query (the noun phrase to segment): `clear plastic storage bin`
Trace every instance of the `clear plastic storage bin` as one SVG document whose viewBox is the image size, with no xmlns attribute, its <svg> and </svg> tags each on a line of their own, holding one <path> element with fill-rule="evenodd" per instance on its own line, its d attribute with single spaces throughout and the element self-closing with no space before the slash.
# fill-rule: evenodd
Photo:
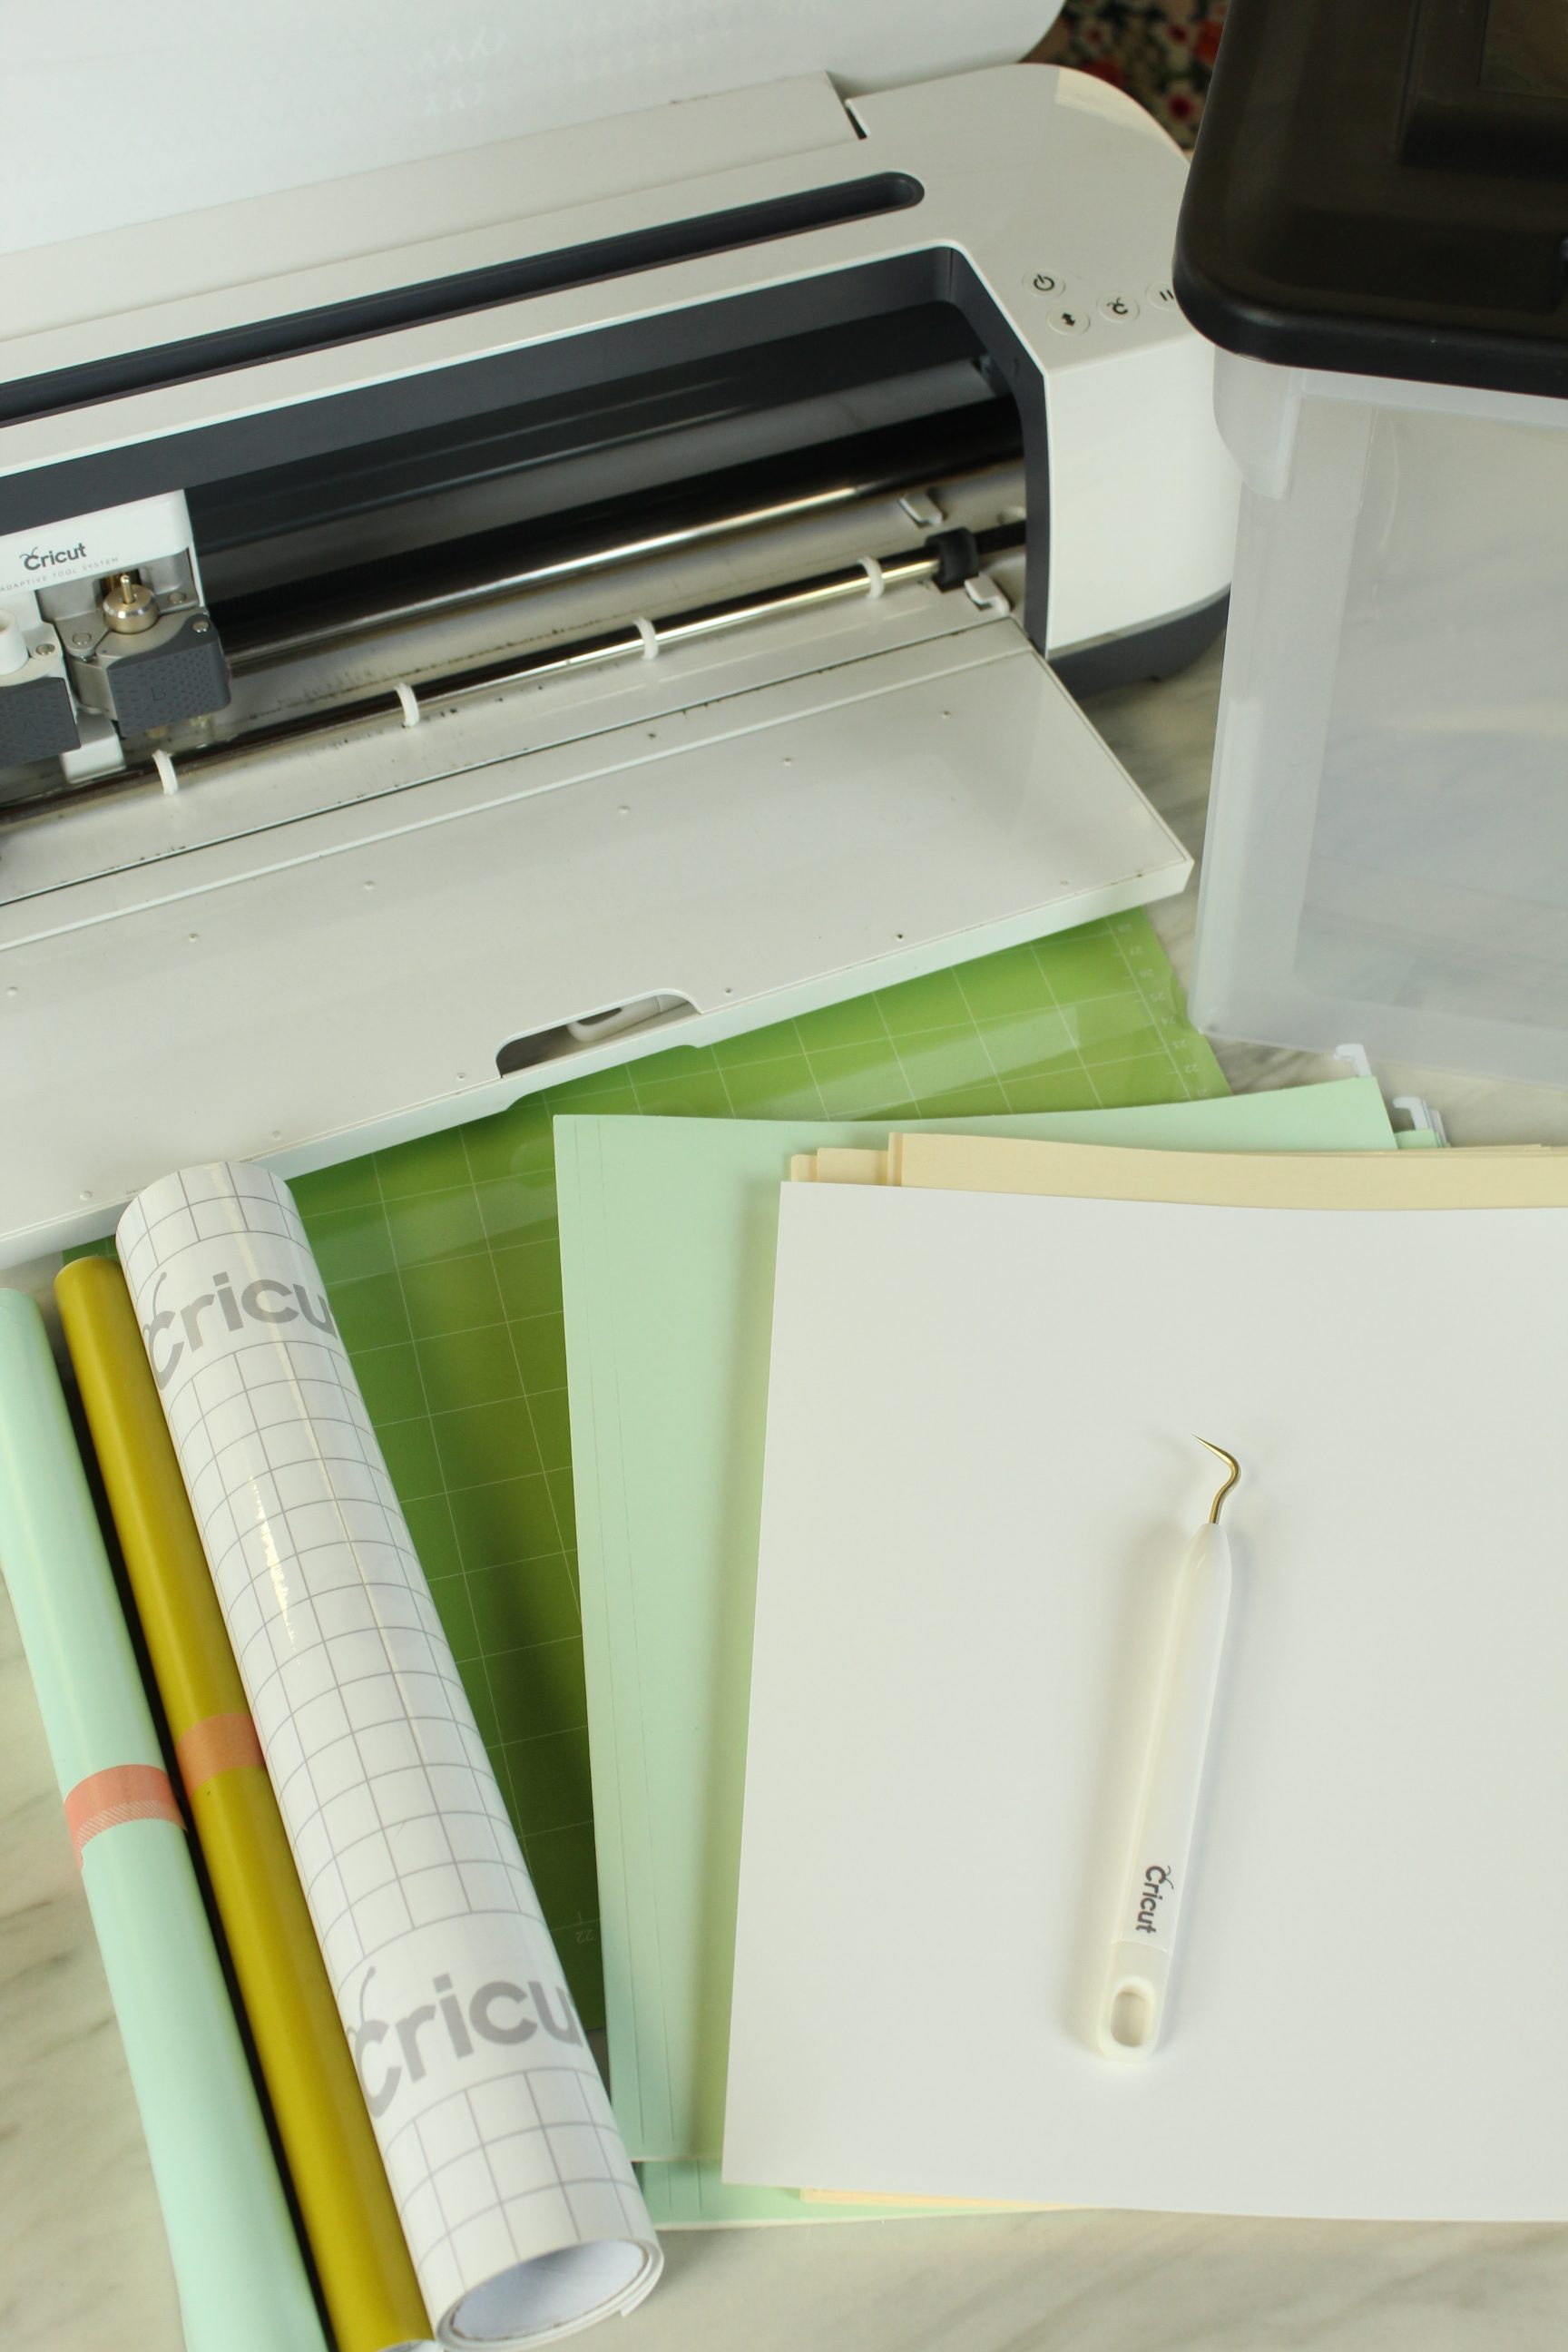
<svg viewBox="0 0 1568 2352">
<path fill-rule="evenodd" d="M 1201 894 L 1192 1011 L 1220 1034 L 1324 1048 L 1355 1038 L 1374 1054 L 1568 1084 L 1568 7 L 1405 0 L 1235 0 L 1184 219 L 1176 282 L 1189 313 L 1217 343 L 1217 415 L 1245 481 Z"/>
</svg>

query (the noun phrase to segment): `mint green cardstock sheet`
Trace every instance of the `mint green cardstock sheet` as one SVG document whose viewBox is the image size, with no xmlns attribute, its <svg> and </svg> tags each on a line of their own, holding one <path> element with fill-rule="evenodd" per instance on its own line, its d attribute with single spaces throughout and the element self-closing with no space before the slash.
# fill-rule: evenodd
<svg viewBox="0 0 1568 2352">
<path fill-rule="evenodd" d="M 556 1120 L 556 1153 L 571 1419 L 611 2077 L 616 2115 L 633 2156 L 649 2160 L 716 2158 L 721 2145 L 737 1884 L 778 1187 L 792 1151 L 886 1141 L 887 1125 L 570 1117 Z M 934 1122 L 951 1129 L 1160 1148 L 1239 1150 L 1386 1150 L 1394 1139 L 1375 1083 L 1350 1080 L 1291 1090 L 1152 1107 Z M 773 2191 L 765 2218 L 785 2218 Z"/>
<path fill-rule="evenodd" d="M 647 2161 L 637 2168 L 647 2204 L 656 2227 L 661 2231 L 821 2221 L 917 2219 L 927 2220 L 943 2215 L 974 2215 L 991 2209 L 968 2205 L 942 2205 L 927 2200 L 914 2205 L 893 2200 L 865 2202 L 839 2200 L 809 2202 L 797 2190 L 739 2186 L 723 2182 L 718 2161 Z"/>
</svg>

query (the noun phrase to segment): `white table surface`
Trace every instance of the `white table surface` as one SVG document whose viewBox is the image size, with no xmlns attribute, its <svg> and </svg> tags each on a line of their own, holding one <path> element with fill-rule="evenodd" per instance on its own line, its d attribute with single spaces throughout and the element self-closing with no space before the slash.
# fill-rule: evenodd
<svg viewBox="0 0 1568 2352">
<path fill-rule="evenodd" d="M 1568 2334 L 1568 2229 L 1279 2224 L 1089 2212 L 817 2225 L 668 2235 L 666 2279 L 643 2310 L 605 2334 L 624 2352 L 1542 2352 Z M 182 2337 L 164 2242 L 123 2057 L 8 1602 L 0 1593 L 0 2336 L 10 2352 L 179 2352 Z M 1199 845 L 1218 681 L 1218 649 L 1178 679 L 1100 698 L 1092 715 L 1135 776 L 1194 849 Z M 1452 1141 L 1568 1140 L 1568 1095 L 1385 1067 L 1377 1073 L 1390 1091 L 1426 1093 L 1444 1112 Z M 1324 1059 L 1227 1047 L 1219 1055 L 1237 1089 L 1331 1075 Z M 1185 971 L 1194 906 L 1193 891 L 1154 915 L 1178 971 Z"/>
</svg>

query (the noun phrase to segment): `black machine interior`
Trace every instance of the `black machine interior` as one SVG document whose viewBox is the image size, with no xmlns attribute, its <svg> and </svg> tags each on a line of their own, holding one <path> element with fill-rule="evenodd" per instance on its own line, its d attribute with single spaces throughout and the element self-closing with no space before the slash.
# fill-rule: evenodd
<svg viewBox="0 0 1568 2352">
<path fill-rule="evenodd" d="M 209 603 L 231 650 L 509 573 L 521 563 L 546 569 L 581 551 L 645 538 L 698 519 L 751 512 L 844 483 L 866 493 L 1017 456 L 1021 436 L 1014 402 L 994 387 L 982 346 L 955 307 L 934 302 L 607 383 L 595 394 L 555 396 L 192 490 L 189 501 Z"/>
<path fill-rule="evenodd" d="M 179 758 L 184 770 L 298 737 L 322 724 L 384 719 L 400 692 L 449 698 L 642 649 L 639 626 L 668 643 L 867 590 L 863 559 L 891 562 L 889 583 L 926 578 L 949 588 L 1024 539 L 1023 431 L 1017 406 L 970 324 L 952 302 L 920 302 L 507 405 L 199 485 L 186 491 L 205 605 L 229 671 L 230 700 L 185 723 L 121 730 L 124 764 L 80 782 L 47 761 L 0 769 L 0 803 L 8 818 L 151 781 L 154 751 Z M 965 530 L 946 533 L 931 489 L 962 483 Z"/>
</svg>

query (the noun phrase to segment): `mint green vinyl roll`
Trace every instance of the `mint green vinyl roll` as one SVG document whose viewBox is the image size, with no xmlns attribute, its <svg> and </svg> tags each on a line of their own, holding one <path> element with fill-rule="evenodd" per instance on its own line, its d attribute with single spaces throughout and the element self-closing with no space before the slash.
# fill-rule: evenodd
<svg viewBox="0 0 1568 2352">
<path fill-rule="evenodd" d="M 127 2056 L 171 2249 L 188 2352 L 324 2352 L 323 2335 L 185 1842 L 171 1800 L 161 1801 L 163 1759 L 39 1310 L 27 1297 L 0 1289 L 0 1559 L 37 1696 L 53 1763 L 81 1856 L 83 1881 Z"/>
</svg>

